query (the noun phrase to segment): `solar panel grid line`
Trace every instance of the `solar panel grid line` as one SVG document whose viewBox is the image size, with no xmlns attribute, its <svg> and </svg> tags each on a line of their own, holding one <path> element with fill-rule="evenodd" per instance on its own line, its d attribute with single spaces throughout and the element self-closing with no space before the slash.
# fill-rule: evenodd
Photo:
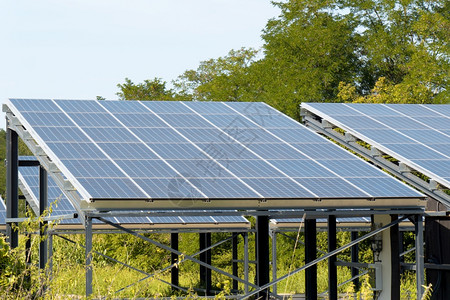
<svg viewBox="0 0 450 300">
<path fill-rule="evenodd" d="M 420 124 L 429 128 L 434 131 L 438 132 L 448 137 L 450 137 L 450 134 L 447 134 L 441 130 L 435 128 L 413 117 L 409 116 L 406 114 L 400 111 L 395 109 L 391 106 L 385 105 L 387 104 L 381 104 L 392 110 Z M 449 158 L 450 158 L 450 157 L 440 152 L 433 148 L 430 149 L 436 152 Z M 440 113 L 443 117 L 450 119 L 450 117 Z M 428 107 L 423 105 L 420 105 L 423 107 L 427 109 L 428 109 Z M 431 110 L 437 113 L 439 113 L 437 111 L 433 110 Z"/>
<path fill-rule="evenodd" d="M 194 110 L 193 109 L 191 110 L 195 112 L 196 113 L 201 117 L 212 124 L 223 133 L 228 136 L 234 141 L 238 143 L 244 147 L 244 148 L 263 161 L 279 172 L 284 176 L 290 180 L 297 185 L 301 187 L 315 197 L 319 198 L 319 196 L 305 187 L 299 183 L 282 171 L 269 162 L 258 154 L 250 149 L 245 145 L 236 139 L 231 135 L 215 125 Z M 245 184 L 248 186 L 247 182 Z M 226 105 L 225 103 L 222 104 Z M 187 108 L 191 109 L 190 107 Z M 249 120 L 251 119 L 246 118 Z"/>
<path fill-rule="evenodd" d="M 63 110 L 56 102 L 53 98 L 52 102 L 65 114 L 67 118 L 73 122 L 77 127 L 98 149 L 116 166 L 136 187 L 139 190 L 149 199 L 151 199 L 151 197 L 144 191 L 140 185 L 139 185 L 111 158 L 91 137 L 71 118 L 68 113 Z M 90 196 L 87 200 L 88 201 L 94 197 Z"/>
<path fill-rule="evenodd" d="M 366 117 L 375 121 L 385 126 L 391 130 L 400 134 L 412 140 L 417 143 L 422 145 L 427 148 L 444 156 L 450 159 L 450 156 L 448 156 L 444 154 L 439 152 L 431 147 L 425 144 L 418 140 L 417 140 L 410 136 L 396 129 L 391 126 L 386 125 L 372 117 L 364 113 L 359 111 L 355 108 L 347 105 L 348 104 L 343 104 L 346 106 L 360 113 Z M 399 112 L 395 110 L 393 108 L 392 110 L 397 112 Z M 385 104 L 381 104 L 383 105 L 387 107 Z"/>
<path fill-rule="evenodd" d="M 136 138 L 148 149 L 153 153 L 171 169 L 175 172 L 189 184 L 193 188 L 200 194 L 203 195 L 204 199 L 209 197 L 206 195 L 180 172 L 177 170 L 163 158 L 137 135 L 130 129 L 123 124 L 115 115 L 102 105 L 103 104 L 97 103 L 114 118 L 124 127 Z M 156 114 L 155 115 L 158 117 Z"/>
<path fill-rule="evenodd" d="M 384 143 L 378 141 L 373 137 L 368 136 L 356 129 L 350 127 L 341 121 L 342 114 L 331 115 L 328 111 L 332 106 L 334 111 L 339 111 L 339 106 L 343 108 L 344 104 L 346 108 L 355 112 L 355 115 L 362 115 L 361 112 L 350 107 L 351 105 L 340 103 L 327 103 L 326 107 L 318 103 L 302 103 L 302 107 L 316 115 L 321 117 L 325 120 L 332 123 L 336 126 L 343 129 L 352 135 L 368 143 L 383 152 L 403 162 L 410 167 L 436 180 L 445 186 L 450 187 L 450 180 L 448 180 L 444 177 L 437 174 L 430 168 L 425 167 L 419 163 L 413 161 L 400 152 L 395 152 L 390 149 L 388 145 L 383 145 Z M 397 115 L 399 115 L 396 111 L 390 110 Z M 380 104 L 370 104 L 374 107 Z M 406 185 L 405 183 L 401 182 L 401 184 Z"/>
<path fill-rule="evenodd" d="M 331 170 L 315 159 L 298 149 L 294 147 L 286 141 L 275 135 L 273 133 L 261 126 L 260 127 L 264 130 L 265 130 L 281 141 L 285 144 L 294 149 L 301 154 L 307 157 L 321 167 L 332 173 L 337 177 L 344 180 L 344 181 L 348 183 L 352 186 L 361 191 L 369 197 L 373 198 L 374 196 L 350 182 L 335 172 Z M 290 118 L 288 116 L 284 115 L 286 118 Z M 336 145 L 337 149 L 341 147 Z M 235 110 L 236 112 L 240 114 L 241 113 Z M 308 128 L 308 131 L 309 129 L 312 133 L 312 130 Z M 234 109 L 230 107 L 230 108 L 234 110 Z M 228 104 L 223 103 L 226 105 Z"/>
<path fill-rule="evenodd" d="M 213 161 L 218 165 L 224 170 L 229 173 L 232 177 L 237 179 L 238 180 L 248 188 L 251 190 L 260 197 L 264 199 L 264 196 L 250 186 L 248 185 L 237 176 L 229 170 L 226 168 L 220 163 L 212 156 L 201 148 L 196 144 L 186 137 L 170 124 L 165 120 L 154 112 L 151 109 L 140 102 L 138 103 L 140 103 L 148 110 L 153 113 L 162 120 L 165 124 L 174 130 L 181 136 L 184 138 L 191 144 L 199 150 Z"/>
<path fill-rule="evenodd" d="M 422 104 L 420 104 L 421 107 L 425 107 L 424 108 L 434 112 L 446 118 L 449 118 L 450 120 L 450 116 L 447 115 L 432 108 L 428 105 Z"/>
</svg>

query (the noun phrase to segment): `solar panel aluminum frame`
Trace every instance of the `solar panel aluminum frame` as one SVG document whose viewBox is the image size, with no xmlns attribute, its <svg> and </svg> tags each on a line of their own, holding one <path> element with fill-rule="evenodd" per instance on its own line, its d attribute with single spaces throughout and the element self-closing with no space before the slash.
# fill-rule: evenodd
<svg viewBox="0 0 450 300">
<path fill-rule="evenodd" d="M 450 183 L 446 180 L 436 175 L 429 170 L 425 169 L 386 147 L 361 134 L 330 116 L 313 107 L 307 103 L 301 103 L 301 114 L 303 122 L 306 126 L 335 140 L 364 157 L 368 159 L 376 165 L 388 170 L 393 174 L 413 186 L 419 189 L 428 196 L 433 198 L 444 204 L 448 208 L 450 208 L 450 195 L 447 194 L 436 188 L 436 182 L 450 189 Z M 430 182 L 425 181 L 411 172 L 413 169 L 431 178 Z M 400 161 L 399 166 L 381 157 L 384 153 Z M 355 141 L 360 140 L 370 145 L 370 150 L 361 146 Z M 334 130 L 335 126 L 345 131 L 345 133 L 341 134 Z"/>
<path fill-rule="evenodd" d="M 28 123 L 9 100 L 4 106 L 4 110 L 9 121 L 8 126 L 17 132 L 41 163 L 49 172 L 61 189 L 70 196 L 68 197 L 81 216 L 84 216 L 83 211 L 102 210 L 112 210 L 137 209 L 141 210 L 162 209 L 227 209 L 232 208 L 246 210 L 259 210 L 283 208 L 327 208 L 336 207 L 340 208 L 367 207 L 391 208 L 394 199 L 397 207 L 404 207 L 415 208 L 424 206 L 422 197 L 388 198 L 319 198 L 271 199 L 254 198 L 232 199 L 203 199 L 153 199 L 127 199 L 127 201 L 120 201 L 123 199 L 92 199 L 87 191 L 76 180 Z M 80 198 L 77 193 L 81 194 Z"/>
</svg>

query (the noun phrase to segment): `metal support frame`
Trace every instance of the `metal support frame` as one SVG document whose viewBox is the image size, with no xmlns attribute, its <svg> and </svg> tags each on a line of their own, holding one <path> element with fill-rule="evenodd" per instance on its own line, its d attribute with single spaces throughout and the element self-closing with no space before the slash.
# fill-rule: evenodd
<svg viewBox="0 0 450 300">
<path fill-rule="evenodd" d="M 85 293 L 87 298 L 89 298 L 93 291 L 92 284 L 93 279 L 92 258 L 92 220 L 93 219 L 88 216 L 85 221 L 85 270 L 86 282 Z"/>
<path fill-rule="evenodd" d="M 193 255 L 189 255 L 181 252 L 142 235 L 130 229 L 124 227 L 120 225 L 103 218 L 97 218 L 97 219 L 118 229 L 122 231 L 130 234 L 134 236 L 157 246 L 168 251 L 176 253 L 178 255 L 183 255 L 184 259 L 179 262 L 180 263 L 189 260 L 194 262 L 207 268 L 211 269 L 211 270 L 229 277 L 238 281 L 242 283 L 247 284 L 254 288 L 258 287 L 254 284 L 247 281 L 249 280 L 244 280 L 229 273 L 213 266 L 209 265 L 194 257 L 194 256 L 203 252 L 202 251 Z M 212 248 L 212 246 L 205 249 L 208 250 Z"/>
<path fill-rule="evenodd" d="M 272 245 L 272 280 L 275 280 L 277 277 L 277 232 L 275 231 L 271 231 Z M 273 294 L 277 295 L 277 284 L 275 284 L 274 286 L 273 284 L 272 290 Z"/>
<path fill-rule="evenodd" d="M 316 255 L 317 241 L 316 236 L 317 232 L 316 227 L 316 219 L 306 219 L 304 223 L 305 225 L 305 263 L 307 264 L 315 260 L 317 256 Z M 305 274 L 305 295 L 307 300 L 317 300 L 317 265 L 313 264 L 310 268 L 306 269 Z"/>
<path fill-rule="evenodd" d="M 359 269 L 356 267 L 351 267 L 351 274 L 352 278 L 354 278 L 352 281 L 354 286 L 355 292 L 358 292 L 360 287 L 359 280 Z M 358 263 L 359 261 L 359 245 L 354 245 L 351 249 L 351 259 L 352 263 Z M 358 232 L 356 231 L 351 231 L 351 241 L 357 240 L 358 236 Z"/>
<path fill-rule="evenodd" d="M 179 268 L 177 267 L 173 267 L 175 268 L 171 268 L 171 281 L 172 285 L 177 286 L 179 286 Z M 179 250 L 178 245 L 179 247 L 179 237 L 178 233 L 174 232 L 175 233 L 171 233 L 170 244 L 172 249 Z M 174 265 L 178 264 L 178 255 L 175 253 L 171 253 L 171 264 Z M 174 291 L 176 290 L 173 286 L 172 289 Z"/>
<path fill-rule="evenodd" d="M 410 215 L 402 217 L 393 222 L 382 227 L 374 230 L 359 238 L 345 245 L 338 248 L 337 249 L 322 256 L 289 273 L 276 279 L 269 283 L 263 286 L 258 287 L 254 290 L 246 294 L 238 299 L 246 299 L 261 292 L 263 290 L 265 290 L 285 279 L 311 267 L 318 264 L 318 263 L 338 254 L 365 240 L 370 238 L 374 236 L 379 233 L 384 231 L 408 218 Z"/>
<path fill-rule="evenodd" d="M 417 296 L 417 300 L 421 299 L 424 292 L 424 288 L 423 286 L 425 282 L 424 277 L 424 249 L 423 245 L 424 241 L 423 224 L 423 219 L 422 215 L 415 215 L 414 219 L 415 223 L 415 244 L 416 252 L 415 250 L 416 258 L 416 276 Z"/>
<path fill-rule="evenodd" d="M 338 300 L 338 293 L 337 270 L 337 264 L 336 266 L 337 256 L 331 256 L 328 260 L 328 280 L 329 284 L 328 288 L 329 292 L 328 294 L 330 300 Z M 336 216 L 330 215 L 328 218 L 328 252 L 334 251 L 337 247 L 336 230 Z"/>
<path fill-rule="evenodd" d="M 48 233 L 48 277 L 50 281 L 52 280 L 53 276 L 53 233 L 49 232 Z"/>
<path fill-rule="evenodd" d="M 18 202 L 19 198 L 18 193 L 18 137 L 17 133 L 9 128 L 9 121 L 7 121 L 7 129 L 6 133 L 7 145 L 6 161 L 7 165 L 6 192 L 6 218 L 18 218 Z M 9 244 L 12 249 L 17 248 L 19 244 L 19 236 L 18 232 L 15 228 L 19 224 L 16 222 L 7 222 L 6 227 L 7 234 L 9 238 Z"/>
<path fill-rule="evenodd" d="M 244 235 L 244 291 L 246 295 L 249 291 L 249 275 L 248 277 L 249 271 L 249 247 L 248 232 L 246 232 L 242 235 Z"/>
<path fill-rule="evenodd" d="M 399 239 L 399 224 L 390 227 L 390 240 L 391 262 L 391 299 L 400 299 L 400 268 L 401 270 L 400 262 Z M 397 220 L 399 215 L 393 214 L 391 216 L 391 222 Z"/>
<path fill-rule="evenodd" d="M 31 259 L 32 251 L 31 253 L 32 242 L 31 237 L 32 237 L 31 233 L 27 233 L 26 235 L 25 250 L 25 265 L 26 263 L 27 267 L 30 267 L 32 263 Z M 31 277 L 27 274 L 24 280 L 29 283 L 31 282 Z M 30 208 L 31 209 L 28 203 L 28 202 L 25 201 L 25 205 L 27 212 Z"/>
<path fill-rule="evenodd" d="M 48 178 L 47 171 L 43 167 L 39 167 L 39 215 L 42 217 L 47 209 L 48 199 Z M 48 222 L 43 219 L 40 223 L 40 228 L 39 233 L 40 233 L 39 256 L 39 269 L 45 269 L 47 263 L 48 253 L 47 239 L 46 234 L 47 236 L 47 230 Z"/>
<path fill-rule="evenodd" d="M 268 216 L 258 216 L 256 221 L 257 235 L 256 243 L 257 245 L 256 254 L 257 266 L 256 264 L 257 274 L 257 279 L 256 283 L 260 288 L 270 282 L 270 275 L 269 246 L 269 220 Z M 262 299 L 268 299 L 269 290 L 261 290 L 257 296 Z"/>
<path fill-rule="evenodd" d="M 210 296 L 211 294 L 212 284 L 211 269 L 210 269 L 203 265 L 200 265 L 200 286 L 205 289 L 205 296 Z M 209 248 L 211 245 L 211 233 L 200 233 L 199 236 L 200 251 Z M 211 250 L 207 250 L 200 254 L 200 260 L 206 264 L 211 266 Z"/>
<path fill-rule="evenodd" d="M 232 243 L 232 274 L 237 277 L 239 276 L 238 269 L 238 251 L 239 235 L 235 233 L 233 234 Z M 232 284 L 232 289 L 237 292 L 238 290 L 238 283 L 237 281 L 233 279 Z"/>
</svg>

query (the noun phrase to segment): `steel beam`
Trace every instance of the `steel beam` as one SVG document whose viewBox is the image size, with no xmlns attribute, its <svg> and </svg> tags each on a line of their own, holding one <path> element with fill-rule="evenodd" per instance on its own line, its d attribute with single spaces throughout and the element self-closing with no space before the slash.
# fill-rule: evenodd
<svg viewBox="0 0 450 300">
<path fill-rule="evenodd" d="M 316 219 L 308 219 L 304 221 L 305 227 L 305 263 L 307 264 L 315 260 L 317 256 L 316 255 L 317 242 L 316 237 L 317 232 L 316 227 Z M 317 300 L 317 265 L 313 265 L 309 268 L 305 270 L 305 295 L 307 300 Z"/>
<path fill-rule="evenodd" d="M 19 200 L 18 192 L 18 137 L 17 133 L 9 128 L 9 123 L 7 120 L 7 130 L 6 134 L 7 144 L 6 162 L 7 166 L 7 175 L 6 182 L 7 180 L 6 191 L 6 218 L 18 218 L 18 198 Z M 18 226 L 18 222 L 8 222 L 6 225 L 6 229 L 9 240 L 10 247 L 13 249 L 18 247 L 19 241 L 19 236 L 18 232 L 15 228 Z"/>
<path fill-rule="evenodd" d="M 257 264 L 257 284 L 260 288 L 270 282 L 270 271 L 269 248 L 269 216 L 258 216 L 256 221 L 257 237 L 257 246 L 256 250 L 257 258 L 256 256 Z M 262 299 L 267 299 L 269 291 L 267 289 L 259 292 L 258 297 Z"/>
<path fill-rule="evenodd" d="M 277 233 L 276 231 L 272 231 L 272 280 L 275 280 L 277 277 L 277 248 L 276 250 L 277 244 Z M 274 284 L 272 288 L 273 294 L 277 295 L 277 284 Z"/>
<path fill-rule="evenodd" d="M 353 279 L 354 277 L 353 284 L 354 286 L 355 292 L 358 292 L 360 287 L 359 282 L 359 269 L 356 267 L 352 267 L 351 270 L 351 275 Z M 359 261 L 359 245 L 354 245 L 351 249 L 351 259 L 352 263 L 358 263 Z M 353 241 L 357 239 L 358 237 L 358 232 L 356 231 L 352 231 L 351 234 L 351 240 Z"/>
<path fill-rule="evenodd" d="M 235 233 L 233 233 L 232 244 L 232 274 L 237 277 L 239 276 L 238 269 L 238 251 L 239 235 Z M 232 288 L 234 291 L 238 291 L 238 281 L 237 281 L 233 279 L 232 284 Z"/>
<path fill-rule="evenodd" d="M 416 253 L 415 251 L 416 257 L 416 279 L 417 295 L 417 299 L 420 300 L 424 292 L 424 287 L 425 282 L 424 277 L 424 251 L 423 242 L 424 244 L 423 224 L 422 215 L 416 215 L 414 219 L 415 219 L 415 243 Z"/>
<path fill-rule="evenodd" d="M 249 279 L 249 275 L 248 277 L 249 271 L 249 249 L 248 244 L 249 246 L 248 237 L 248 232 L 244 232 L 243 237 L 244 235 L 244 281 L 245 283 L 244 288 L 244 292 L 247 294 L 249 291 L 249 283 L 248 285 Z"/>
<path fill-rule="evenodd" d="M 179 270 L 178 266 L 175 267 L 171 268 L 171 275 L 172 291 L 176 291 L 177 289 L 172 286 L 179 286 Z M 174 250 L 179 250 L 178 245 L 179 247 L 179 237 L 178 233 L 171 233 L 171 238 L 170 242 L 171 244 L 171 248 L 176 249 Z M 178 263 L 178 256 L 177 254 L 172 252 L 171 255 L 171 264 L 173 265 Z"/>
<path fill-rule="evenodd" d="M 39 216 L 43 216 L 47 209 L 48 199 L 48 178 L 47 171 L 43 167 L 39 167 Z M 39 229 L 40 234 L 39 255 L 39 269 L 45 269 L 47 263 L 48 253 L 47 239 L 46 234 L 47 236 L 47 230 L 48 222 L 43 219 L 40 223 L 40 231 Z"/>
<path fill-rule="evenodd" d="M 200 264 L 200 286 L 205 288 L 205 296 L 211 296 L 211 289 L 212 285 L 211 283 L 212 279 L 211 274 L 211 269 L 208 268 Z M 207 248 L 211 246 L 211 233 L 200 233 L 199 235 L 200 251 Z M 207 250 L 207 251 L 200 253 L 200 260 L 206 264 L 211 266 L 211 250 Z"/>
<path fill-rule="evenodd" d="M 390 240 L 391 262 L 391 299 L 400 299 L 400 268 L 401 270 L 400 262 L 399 239 L 399 224 L 390 227 Z M 392 213 L 391 218 L 391 222 L 398 219 L 398 215 Z"/>
<path fill-rule="evenodd" d="M 328 271 L 329 293 L 329 300 L 338 300 L 338 291 L 337 272 L 337 268 L 336 264 L 337 256 L 331 256 L 328 260 Z M 337 248 L 336 229 L 336 217 L 331 214 L 328 218 L 328 252 L 332 252 Z"/>
<path fill-rule="evenodd" d="M 86 298 L 89 298 L 92 294 L 93 291 L 92 286 L 93 277 L 92 260 L 92 218 L 88 217 L 86 217 L 85 224 L 85 267 L 86 275 L 85 273 L 86 281 L 86 286 L 85 288 Z"/>
</svg>

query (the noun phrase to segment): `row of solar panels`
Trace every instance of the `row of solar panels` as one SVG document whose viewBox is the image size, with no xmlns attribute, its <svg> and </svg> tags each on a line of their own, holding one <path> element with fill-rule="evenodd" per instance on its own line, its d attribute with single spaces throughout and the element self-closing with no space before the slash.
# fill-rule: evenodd
<svg viewBox="0 0 450 300">
<path fill-rule="evenodd" d="M 221 227 L 229 228 L 233 227 L 250 228 L 250 223 L 244 216 L 208 216 L 207 211 L 203 211 L 204 216 L 170 216 L 164 217 L 160 216 L 144 217 L 120 217 L 106 218 L 112 222 L 124 225 L 141 225 L 135 227 L 144 227 L 147 225 L 154 225 L 159 228 L 193 228 L 206 226 L 210 229 Z M 26 199 L 37 215 L 39 203 L 38 199 L 39 191 L 39 179 L 37 167 L 19 167 L 19 184 Z M 48 176 L 48 197 L 50 200 L 51 216 L 65 216 L 72 215 L 77 212 L 70 202 L 61 191 L 52 178 Z M 298 226 L 298 223 L 303 223 L 303 218 L 286 218 L 279 217 L 271 219 L 271 223 L 279 227 L 289 226 L 287 227 Z M 348 217 L 336 219 L 338 223 L 365 225 L 370 226 L 370 218 L 366 217 Z M 80 219 L 66 218 L 58 221 L 58 226 L 63 229 L 68 228 L 77 228 L 71 225 L 81 225 Z M 0 226 L 5 225 L 6 211 L 6 206 L 0 196 Z M 34 157 L 20 157 L 20 160 L 34 160 Z M 326 219 L 318 219 L 318 223 L 326 223 Z M 94 220 L 95 225 L 103 224 L 102 222 Z"/>
<path fill-rule="evenodd" d="M 7 105 L 22 122 L 27 129 L 78 190 L 85 201 L 97 200 L 174 199 L 329 199 L 422 198 L 421 194 L 361 160 L 285 115 L 263 103 L 185 102 L 38 100 L 11 99 Z"/>
</svg>

